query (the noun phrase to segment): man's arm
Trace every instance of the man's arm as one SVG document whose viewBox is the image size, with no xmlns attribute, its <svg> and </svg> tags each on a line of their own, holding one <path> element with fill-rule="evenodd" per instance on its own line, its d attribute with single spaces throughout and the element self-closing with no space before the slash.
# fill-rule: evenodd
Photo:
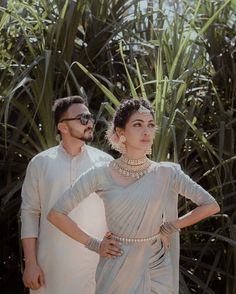
<svg viewBox="0 0 236 294">
<path fill-rule="evenodd" d="M 38 182 L 39 176 L 37 170 L 37 165 L 31 162 L 30 162 L 27 168 L 25 179 L 22 188 L 22 194 L 21 217 L 21 236 L 24 255 L 25 265 L 23 276 L 23 281 L 25 286 L 35 290 L 40 288 L 44 283 L 44 275 L 42 270 L 38 264 L 37 259 L 37 240 L 39 233 L 39 224 L 41 211 L 41 207 L 39 194 L 40 188 Z"/>
<path fill-rule="evenodd" d="M 23 240 L 22 238 L 22 243 L 24 255 L 25 267 L 23 275 L 23 282 L 25 286 L 34 290 L 36 290 L 40 288 L 40 287 L 44 285 L 44 275 L 42 270 L 38 264 L 36 255 L 37 239 L 35 238 L 24 238 Z"/>
</svg>

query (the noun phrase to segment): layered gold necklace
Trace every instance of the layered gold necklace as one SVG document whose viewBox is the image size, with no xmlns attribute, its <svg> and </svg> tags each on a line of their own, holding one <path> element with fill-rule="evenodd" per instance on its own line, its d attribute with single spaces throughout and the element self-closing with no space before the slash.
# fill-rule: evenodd
<svg viewBox="0 0 236 294">
<path fill-rule="evenodd" d="M 145 156 L 143 158 L 139 159 L 130 159 L 122 155 L 122 156 L 114 161 L 112 165 L 122 176 L 129 177 L 137 178 L 138 179 L 147 173 L 150 166 L 152 162 Z"/>
</svg>

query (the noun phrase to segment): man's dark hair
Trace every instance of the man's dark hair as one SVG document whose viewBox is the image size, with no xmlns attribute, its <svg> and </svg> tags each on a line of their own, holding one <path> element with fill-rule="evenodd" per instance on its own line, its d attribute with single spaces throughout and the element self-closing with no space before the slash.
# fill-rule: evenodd
<svg viewBox="0 0 236 294">
<path fill-rule="evenodd" d="M 60 98 L 56 100 L 55 101 L 52 109 L 54 113 L 55 126 L 56 125 L 57 127 L 57 125 L 65 113 L 71 105 L 76 104 L 85 104 L 85 102 L 83 98 L 79 96 L 67 96 L 69 97 Z"/>
</svg>

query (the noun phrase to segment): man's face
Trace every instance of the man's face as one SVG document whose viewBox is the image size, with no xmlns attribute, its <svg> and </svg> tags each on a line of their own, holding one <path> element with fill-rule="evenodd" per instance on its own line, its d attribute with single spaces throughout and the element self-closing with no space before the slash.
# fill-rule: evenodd
<svg viewBox="0 0 236 294">
<path fill-rule="evenodd" d="M 81 118 L 84 114 L 90 115 L 90 113 L 87 107 L 83 104 L 82 104 L 77 103 L 70 106 L 63 116 L 60 121 L 61 121 L 58 125 L 58 127 L 63 137 L 63 134 L 69 135 L 71 138 L 78 139 L 85 142 L 91 142 L 93 139 L 93 128 L 94 124 L 92 120 L 93 119 L 86 120 L 86 116 Z M 82 124 L 81 122 L 85 123 L 87 124 Z"/>
</svg>

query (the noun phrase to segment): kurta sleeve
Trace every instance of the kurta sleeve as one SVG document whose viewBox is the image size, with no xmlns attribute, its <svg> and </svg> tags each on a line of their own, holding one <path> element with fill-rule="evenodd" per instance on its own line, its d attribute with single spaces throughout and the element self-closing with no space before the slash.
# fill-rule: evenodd
<svg viewBox="0 0 236 294">
<path fill-rule="evenodd" d="M 53 207 L 53 209 L 61 213 L 68 215 L 84 198 L 88 197 L 91 193 L 99 191 L 98 190 L 98 180 L 97 176 L 96 167 L 93 167 L 81 175 L 76 181 L 71 188 L 68 189 L 57 201 Z"/>
<path fill-rule="evenodd" d="M 215 200 L 208 192 L 195 182 L 187 175 L 182 171 L 179 165 L 176 165 L 175 169 L 174 184 L 174 190 L 179 194 L 189 199 L 193 202 L 198 205 L 198 206 L 215 202 Z"/>
<path fill-rule="evenodd" d="M 22 195 L 21 214 L 21 239 L 28 238 L 38 238 L 39 223 L 41 207 L 40 204 L 40 199 L 38 187 L 38 183 L 39 175 L 38 177 L 37 167 L 35 163 L 31 161 L 27 168 L 26 174 L 22 188 L 21 197 Z"/>
</svg>

